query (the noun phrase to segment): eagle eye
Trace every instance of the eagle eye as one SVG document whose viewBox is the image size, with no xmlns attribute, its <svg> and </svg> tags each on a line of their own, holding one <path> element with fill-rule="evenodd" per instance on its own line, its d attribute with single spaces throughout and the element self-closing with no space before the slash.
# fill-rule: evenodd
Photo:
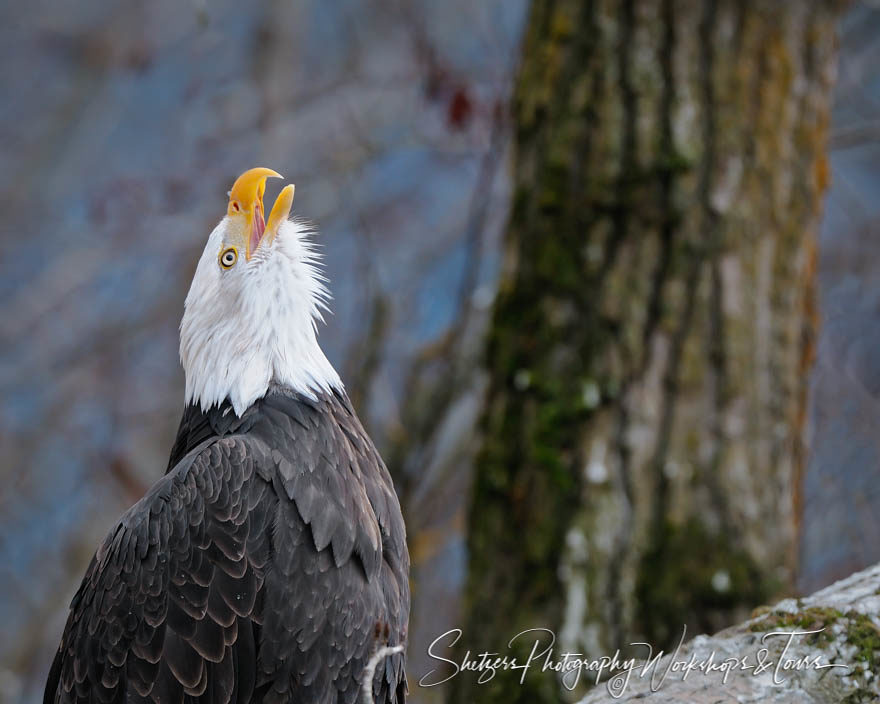
<svg viewBox="0 0 880 704">
<path fill-rule="evenodd" d="M 236 264 L 238 254 L 236 248 L 231 247 L 222 251 L 220 258 L 220 264 L 223 269 L 229 269 Z"/>
</svg>

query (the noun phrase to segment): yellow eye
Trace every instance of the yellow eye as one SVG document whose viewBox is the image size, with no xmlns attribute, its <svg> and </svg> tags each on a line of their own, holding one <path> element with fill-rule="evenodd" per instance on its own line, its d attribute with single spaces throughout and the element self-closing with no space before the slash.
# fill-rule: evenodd
<svg viewBox="0 0 880 704">
<path fill-rule="evenodd" d="M 223 269 L 228 269 L 235 265 L 238 256 L 236 248 L 232 247 L 222 251 L 219 260 L 220 264 Z"/>
</svg>

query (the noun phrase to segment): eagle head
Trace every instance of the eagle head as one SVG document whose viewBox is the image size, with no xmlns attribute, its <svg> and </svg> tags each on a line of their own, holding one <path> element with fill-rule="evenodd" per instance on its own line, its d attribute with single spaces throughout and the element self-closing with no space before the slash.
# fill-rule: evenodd
<svg viewBox="0 0 880 704">
<path fill-rule="evenodd" d="M 293 184 L 283 187 L 265 221 L 263 199 L 267 177 L 282 177 L 271 169 L 259 167 L 244 172 L 231 187 L 226 214 L 209 236 L 186 299 L 180 334 L 180 355 L 186 378 L 186 402 L 200 405 L 204 411 L 228 399 L 239 416 L 274 383 L 311 397 L 341 386 L 341 381 L 318 345 L 316 325 L 329 297 L 308 227 L 289 218 L 294 196 Z"/>
</svg>

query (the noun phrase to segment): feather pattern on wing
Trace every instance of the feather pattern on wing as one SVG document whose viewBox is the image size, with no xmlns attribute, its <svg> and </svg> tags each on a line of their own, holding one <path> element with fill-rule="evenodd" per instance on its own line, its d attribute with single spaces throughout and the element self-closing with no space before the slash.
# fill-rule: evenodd
<svg viewBox="0 0 880 704">
<path fill-rule="evenodd" d="M 378 646 L 405 644 L 409 608 L 408 565 L 404 526 L 390 477 L 342 391 L 313 398 L 275 388 L 238 418 L 226 403 L 207 412 L 188 406 L 182 420 L 167 474 L 136 504 L 126 512 L 97 551 L 76 594 L 46 689 L 45 703 L 200 702 L 356 702 L 364 666 Z M 377 671 L 372 687 L 377 702 L 403 702 L 406 690 L 403 655 L 398 653 Z"/>
</svg>

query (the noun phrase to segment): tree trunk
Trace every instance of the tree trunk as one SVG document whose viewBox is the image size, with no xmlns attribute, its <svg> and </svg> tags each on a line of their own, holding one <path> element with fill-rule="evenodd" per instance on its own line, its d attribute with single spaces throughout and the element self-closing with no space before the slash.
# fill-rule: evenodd
<svg viewBox="0 0 880 704">
<path fill-rule="evenodd" d="M 461 645 L 473 652 L 500 651 L 520 629 L 554 628 L 563 650 L 601 654 L 638 638 L 667 647 L 687 624 L 689 633 L 718 630 L 790 585 L 794 566 L 807 375 L 815 332 L 814 287 L 815 231 L 828 172 L 824 151 L 834 53 L 835 7 L 826 1 L 758 2 L 659 0 L 534 0 L 514 104 L 516 139 L 514 204 L 506 238 L 506 261 L 488 341 L 489 388 L 469 519 L 469 566 Z M 551 678 L 500 673 L 486 685 L 465 673 L 455 679 L 455 702 L 558 702 L 561 692 Z"/>
</svg>

